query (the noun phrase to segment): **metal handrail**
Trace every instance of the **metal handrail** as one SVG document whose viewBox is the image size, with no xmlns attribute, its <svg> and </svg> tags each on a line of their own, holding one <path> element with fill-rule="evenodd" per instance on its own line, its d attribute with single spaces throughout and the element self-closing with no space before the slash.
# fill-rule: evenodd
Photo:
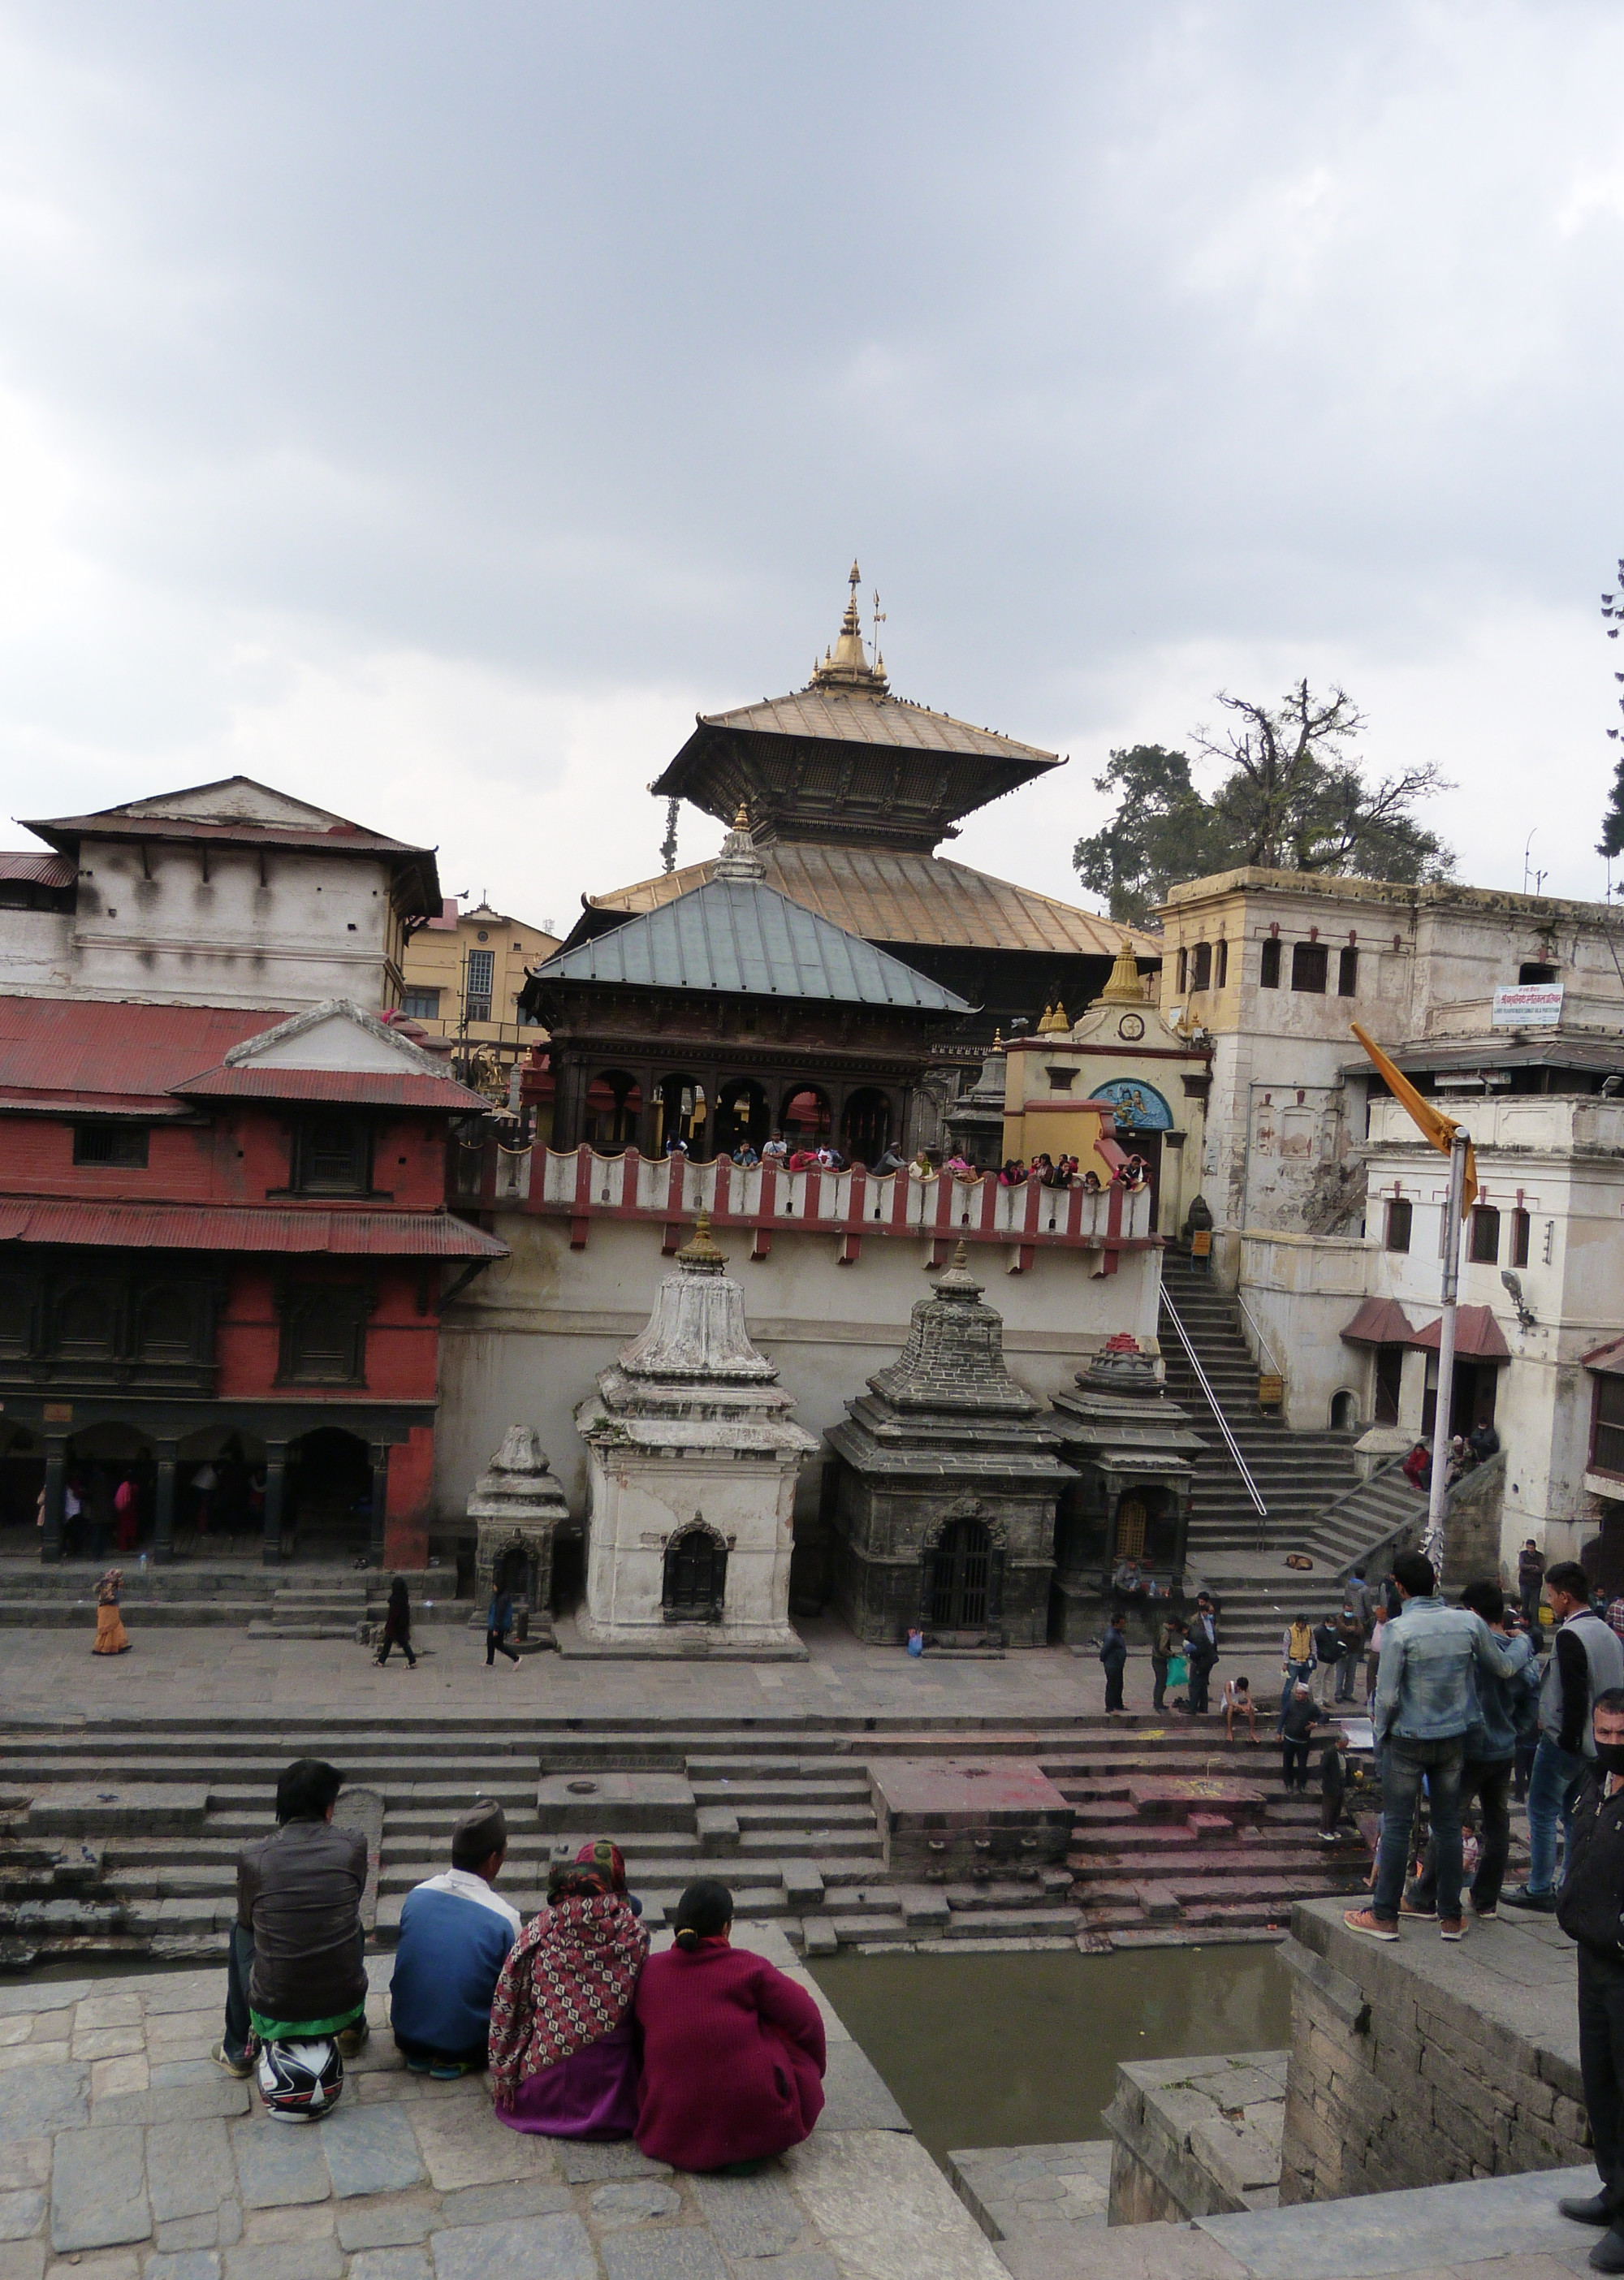
<svg viewBox="0 0 1624 2280">
<path fill-rule="evenodd" d="M 1282 1377 L 1284 1374 L 1238 1287 L 1233 1295 L 1243 1320 L 1250 1329 L 1256 1342 L 1260 1373 Z"/>
<path fill-rule="evenodd" d="M 1267 1508 L 1198 1358 L 1193 1344 L 1165 1287 L 1160 1293 L 1161 1304 L 1170 1319 L 1202 1391 L 1220 1429 L 1232 1460 L 1243 1483 L 1258 1519 L 1258 1549 L 1266 1548 Z"/>
</svg>

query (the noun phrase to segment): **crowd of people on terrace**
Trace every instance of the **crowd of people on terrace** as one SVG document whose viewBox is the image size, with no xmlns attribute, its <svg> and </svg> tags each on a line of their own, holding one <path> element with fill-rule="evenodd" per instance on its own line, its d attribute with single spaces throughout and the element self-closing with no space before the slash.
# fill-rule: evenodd
<svg viewBox="0 0 1624 2280">
<path fill-rule="evenodd" d="M 997 1170 L 983 1167 L 977 1159 L 955 1147 L 939 1158 L 922 1145 L 910 1159 L 889 1145 L 866 1169 L 877 1177 L 904 1173 L 923 1182 L 943 1175 L 967 1185 L 992 1178 L 1006 1188 L 1035 1183 L 1043 1187 L 1098 1193 L 1113 1185 L 1135 1193 L 1149 1183 L 1149 1167 L 1143 1157 L 1131 1154 L 1104 1180 L 1092 1167 L 1083 1167 L 1076 1155 L 1036 1153 L 1028 1161 L 1010 1158 Z M 739 1143 L 724 1159 L 741 1169 L 765 1167 L 794 1174 L 812 1170 L 842 1172 L 851 1167 L 853 1159 L 830 1142 L 803 1136 L 789 1139 L 777 1130 L 758 1149 L 747 1139 Z M 666 1143 L 666 1158 L 689 1156 L 690 1148 L 675 1134 Z"/>
<path fill-rule="evenodd" d="M 527 1922 L 496 1888 L 507 1858 L 508 1833 L 501 1805 L 479 1799 L 456 1820 L 450 1867 L 415 1886 L 403 1905 L 389 1996 L 390 2031 L 409 2070 L 444 2082 L 489 2068 L 496 2119 L 521 2133 L 598 2141 L 633 2139 L 648 2157 L 693 2171 L 744 2174 L 808 2137 L 824 2105 L 825 2034 L 817 2003 L 765 1958 L 733 1945 L 734 1899 L 724 1883 L 703 1878 L 685 1890 L 673 1915 L 673 1945 L 657 1955 L 618 1846 L 595 1839 L 549 1869 L 545 1905 Z M 329 2108 L 342 2084 L 342 2060 L 357 2057 L 368 2038 L 362 1902 L 368 1868 L 366 1837 L 334 1823 L 343 1778 L 333 1766 L 308 1758 L 289 1766 L 277 1784 L 275 1833 L 244 1848 L 237 1862 L 238 1914 L 229 1945 L 225 2032 L 212 2056 L 231 2075 L 257 2075 L 268 2108 L 280 2118 L 311 2120 Z"/>
</svg>

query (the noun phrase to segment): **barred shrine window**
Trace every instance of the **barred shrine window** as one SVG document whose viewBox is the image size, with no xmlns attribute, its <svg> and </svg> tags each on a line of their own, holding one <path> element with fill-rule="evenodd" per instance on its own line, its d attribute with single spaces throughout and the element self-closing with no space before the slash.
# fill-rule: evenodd
<svg viewBox="0 0 1624 2280">
<path fill-rule="evenodd" d="M 359 1118 L 337 1116 L 312 1118 L 299 1129 L 296 1144 L 293 1186 L 301 1193 L 366 1194 L 371 1190 L 371 1136 L 368 1126 Z"/>
<path fill-rule="evenodd" d="M 1227 939 L 1220 938 L 1216 944 L 1213 987 L 1220 991 L 1227 986 L 1228 975 L 1228 952 Z"/>
<path fill-rule="evenodd" d="M 73 1162 L 77 1165 L 144 1169 L 148 1164 L 149 1132 L 145 1125 L 97 1124 L 79 1124 L 73 1128 Z"/>
<path fill-rule="evenodd" d="M 1356 997 L 1358 989 L 1358 952 L 1356 947 L 1348 946 L 1342 949 L 1339 953 L 1338 979 L 1338 995 L 1346 998 Z"/>
<path fill-rule="evenodd" d="M 1212 945 L 1205 941 L 1196 944 L 1194 950 L 1191 989 L 1197 991 L 1205 991 L 1211 986 L 1212 970 Z"/>
<path fill-rule="evenodd" d="M 283 1298 L 280 1383 L 365 1384 L 366 1325 L 370 1308 L 366 1292 L 358 1286 L 318 1285 L 291 1289 Z"/>
<path fill-rule="evenodd" d="M 1278 936 L 1268 936 L 1262 942 L 1259 971 L 1259 986 L 1266 989 L 1278 989 L 1281 982 L 1281 946 Z"/>
<path fill-rule="evenodd" d="M 1530 1234 L 1530 1213 L 1526 1210 L 1520 1208 L 1513 1212 L 1512 1228 L 1512 1252 L 1511 1263 L 1513 1268 L 1525 1268 L 1528 1266 Z"/>
<path fill-rule="evenodd" d="M 1408 1253 L 1411 1244 L 1412 1205 L 1408 1198 L 1392 1198 L 1386 1206 L 1385 1249 L 1389 1252 Z"/>
<path fill-rule="evenodd" d="M 983 1628 L 988 1620 L 992 1547 L 989 1532 L 981 1521 L 966 1515 L 949 1523 L 943 1532 L 935 1554 L 930 1604 L 931 1621 L 938 1629 L 951 1630 Z"/>
<path fill-rule="evenodd" d="M 672 1539 L 665 1552 L 662 1608 L 666 1621 L 718 1621 L 721 1619 L 726 1583 L 727 1547 L 705 1529 L 690 1527 Z"/>
</svg>

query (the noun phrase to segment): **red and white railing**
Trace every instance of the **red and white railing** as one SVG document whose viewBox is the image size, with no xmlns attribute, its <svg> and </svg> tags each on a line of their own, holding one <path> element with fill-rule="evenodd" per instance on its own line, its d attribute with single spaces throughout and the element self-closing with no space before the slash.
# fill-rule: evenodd
<svg viewBox="0 0 1624 2280">
<path fill-rule="evenodd" d="M 585 1144 L 572 1152 L 507 1155 L 488 1173 L 486 1207 L 514 1206 L 570 1219 L 572 1247 L 586 1247 L 595 1219 L 659 1223 L 666 1252 L 678 1250 L 699 1210 L 706 1210 L 716 1228 L 749 1230 L 752 1259 L 768 1257 L 775 1235 L 819 1230 L 836 1236 L 840 1263 L 856 1263 L 864 1238 L 928 1240 L 940 1264 L 957 1243 L 1014 1246 L 1016 1272 L 1030 1266 L 1039 1248 L 1103 1252 L 1110 1272 L 1120 1252 L 1153 1244 L 1149 1190 L 1047 1189 L 1035 1182 L 1007 1188 L 993 1174 L 968 1182 L 943 1172 L 921 1180 L 906 1172 L 878 1176 L 859 1167 L 837 1172 L 693 1163 L 685 1159 L 644 1159 L 634 1150 L 606 1157 Z"/>
</svg>

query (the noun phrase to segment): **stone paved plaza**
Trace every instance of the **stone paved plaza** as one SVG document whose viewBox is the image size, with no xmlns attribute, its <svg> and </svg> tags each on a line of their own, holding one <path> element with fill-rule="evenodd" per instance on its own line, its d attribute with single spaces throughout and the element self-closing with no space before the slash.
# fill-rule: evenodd
<svg viewBox="0 0 1624 2280">
<path fill-rule="evenodd" d="M 247 2084 L 224 2076 L 206 2056 L 220 2029 L 222 1970 L 0 1987 L 0 2280 L 98 2275 L 98 2280 L 840 2280 L 840 2276 L 896 2275 L 902 2280 L 1000 2280 L 995 2255 L 774 1926 L 740 1924 L 739 1942 L 770 1956 L 821 2002 L 829 2034 L 828 2106 L 811 2141 L 750 2180 L 678 2176 L 627 2145 L 576 2145 L 518 2135 L 496 2121 L 483 2077 L 445 2085 L 407 2073 L 386 2027 L 387 1959 L 371 1960 L 373 2038 L 348 2071 L 341 2105 L 319 2125 L 273 2122 Z"/>
<path fill-rule="evenodd" d="M 1095 1656 L 1057 1647 L 1013 1652 L 1001 1660 L 911 1659 L 900 1649 L 862 1645 L 833 1620 L 798 1624 L 811 1652 L 806 1663 L 577 1660 L 550 1652 L 486 1668 L 482 1633 L 451 1624 L 421 1621 L 415 1629 L 416 1672 L 396 1659 L 376 1669 L 369 1649 L 349 1641 L 250 1638 L 236 1628 L 141 1628 L 131 1617 L 132 1652 L 116 1659 L 93 1658 L 94 1609 L 81 1629 L 0 1629 L 0 1718 L 127 1708 L 143 1716 L 196 1708 L 286 1709 L 304 1721 L 313 1709 L 381 1710 L 405 1719 L 496 1706 L 507 1716 L 529 1705 L 546 1716 L 640 1712 L 654 1719 L 703 1710 L 747 1717 L 753 1709 L 835 1709 L 847 1714 L 916 1709 L 923 1714 L 1028 1714 L 1037 1719 L 1104 1708 L 1104 1675 Z M 1149 1712 L 1152 1674 L 1143 1649 L 1129 1660 L 1127 1701 Z"/>
</svg>

